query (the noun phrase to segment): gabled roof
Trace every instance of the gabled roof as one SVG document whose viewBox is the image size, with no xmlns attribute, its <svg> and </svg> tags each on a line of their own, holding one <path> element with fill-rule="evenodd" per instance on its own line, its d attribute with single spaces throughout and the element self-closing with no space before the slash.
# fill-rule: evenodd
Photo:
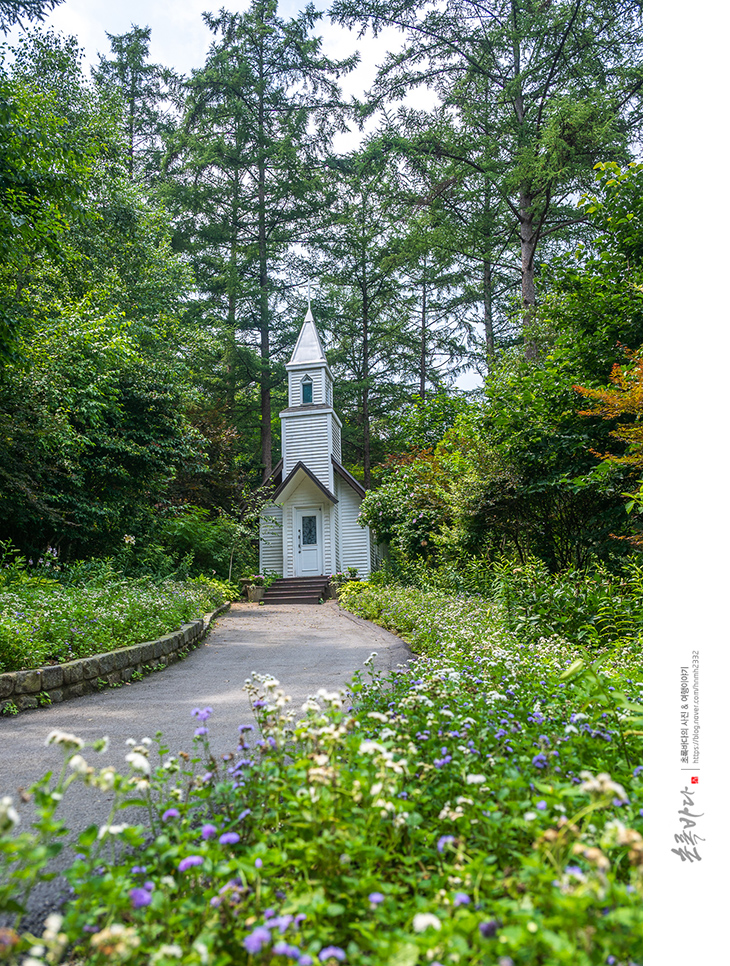
<svg viewBox="0 0 730 966">
<path fill-rule="evenodd" d="M 314 321 L 310 307 L 307 311 L 289 366 L 310 365 L 327 365 L 327 360 Z"/>
<path fill-rule="evenodd" d="M 366 490 L 358 480 L 354 477 L 332 456 L 332 462 L 335 472 L 346 482 L 350 485 L 361 498 L 364 498 L 366 494 Z"/>
<path fill-rule="evenodd" d="M 297 488 L 304 478 L 309 478 L 317 487 L 328 501 L 334 504 L 339 502 L 337 498 L 327 489 L 315 475 L 302 461 L 298 461 L 286 478 L 282 481 L 274 492 L 271 498 L 272 502 L 279 502 L 285 500 Z"/>
<path fill-rule="evenodd" d="M 270 474 L 264 480 L 262 484 L 273 483 L 277 485 L 281 482 L 282 478 L 283 462 L 281 458 L 273 468 Z"/>
</svg>

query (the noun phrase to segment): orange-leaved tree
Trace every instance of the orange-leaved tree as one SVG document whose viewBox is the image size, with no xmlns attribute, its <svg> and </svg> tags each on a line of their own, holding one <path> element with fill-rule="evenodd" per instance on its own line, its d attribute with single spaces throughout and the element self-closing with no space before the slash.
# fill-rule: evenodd
<svg viewBox="0 0 730 966">
<path fill-rule="evenodd" d="M 626 350 L 626 364 L 614 364 L 609 380 L 611 387 L 596 389 L 574 386 L 575 391 L 593 402 L 592 408 L 580 411 L 580 415 L 597 415 L 608 420 L 619 420 L 618 424 L 609 434 L 627 445 L 626 450 L 620 455 L 589 450 L 596 456 L 611 463 L 627 465 L 641 471 L 643 464 L 643 349 L 632 351 Z"/>
<path fill-rule="evenodd" d="M 643 347 L 633 351 L 626 350 L 626 361 L 623 365 L 618 363 L 614 365 L 609 379 L 611 387 L 596 389 L 574 386 L 575 391 L 592 402 L 592 408 L 580 411 L 580 415 L 597 415 L 607 420 L 619 421 L 609 434 L 627 446 L 622 454 L 602 453 L 594 449 L 589 450 L 606 463 L 628 466 L 640 476 L 643 468 Z M 640 483 L 635 492 L 626 494 L 630 499 L 626 510 L 631 513 L 635 510 L 641 513 L 643 506 L 643 487 Z M 625 538 L 636 546 L 641 546 L 642 542 L 640 534 Z"/>
</svg>

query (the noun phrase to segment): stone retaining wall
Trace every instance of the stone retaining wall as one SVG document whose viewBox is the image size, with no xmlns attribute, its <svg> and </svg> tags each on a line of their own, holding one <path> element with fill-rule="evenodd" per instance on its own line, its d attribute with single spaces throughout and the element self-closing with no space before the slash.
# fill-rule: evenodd
<svg viewBox="0 0 730 966">
<path fill-rule="evenodd" d="M 117 649 L 106 653 L 40 669 L 0 673 L 0 714 L 10 714 L 56 703 L 101 690 L 105 687 L 127 683 L 138 679 L 154 670 L 158 670 L 180 659 L 201 642 L 212 620 L 229 609 L 231 603 L 227 603 L 202 618 L 182 626 L 179 630 L 152 641 Z"/>
</svg>

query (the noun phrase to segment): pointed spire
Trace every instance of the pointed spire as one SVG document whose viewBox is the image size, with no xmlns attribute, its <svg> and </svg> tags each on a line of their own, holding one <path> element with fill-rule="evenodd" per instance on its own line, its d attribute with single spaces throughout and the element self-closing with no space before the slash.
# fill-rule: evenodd
<svg viewBox="0 0 730 966">
<path fill-rule="evenodd" d="M 311 302 L 308 296 L 308 306 L 306 315 L 292 356 L 289 365 L 327 365 L 327 360 L 314 321 L 311 309 Z"/>
</svg>

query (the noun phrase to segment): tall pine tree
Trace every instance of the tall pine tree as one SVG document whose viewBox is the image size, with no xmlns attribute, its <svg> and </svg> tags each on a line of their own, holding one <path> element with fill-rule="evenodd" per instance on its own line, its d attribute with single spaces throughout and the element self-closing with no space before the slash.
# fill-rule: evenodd
<svg viewBox="0 0 730 966">
<path fill-rule="evenodd" d="M 255 0 L 246 13 L 221 12 L 203 17 L 214 36 L 205 66 L 189 78 L 185 118 L 171 146 L 167 167 L 171 204 L 177 208 L 176 228 L 180 245 L 188 250 L 194 267 L 199 297 L 191 309 L 199 324 L 219 331 L 222 339 L 228 408 L 235 420 L 240 390 L 253 382 L 258 388 L 260 424 L 260 463 L 264 476 L 272 470 L 272 396 L 282 293 L 292 281 L 287 277 L 295 245 L 305 242 L 322 201 L 316 170 L 338 123 L 339 94 L 335 79 L 355 64 L 353 59 L 336 63 L 321 55 L 321 40 L 310 33 L 321 15 L 311 5 L 289 22 L 278 17 L 274 0 Z"/>
</svg>

